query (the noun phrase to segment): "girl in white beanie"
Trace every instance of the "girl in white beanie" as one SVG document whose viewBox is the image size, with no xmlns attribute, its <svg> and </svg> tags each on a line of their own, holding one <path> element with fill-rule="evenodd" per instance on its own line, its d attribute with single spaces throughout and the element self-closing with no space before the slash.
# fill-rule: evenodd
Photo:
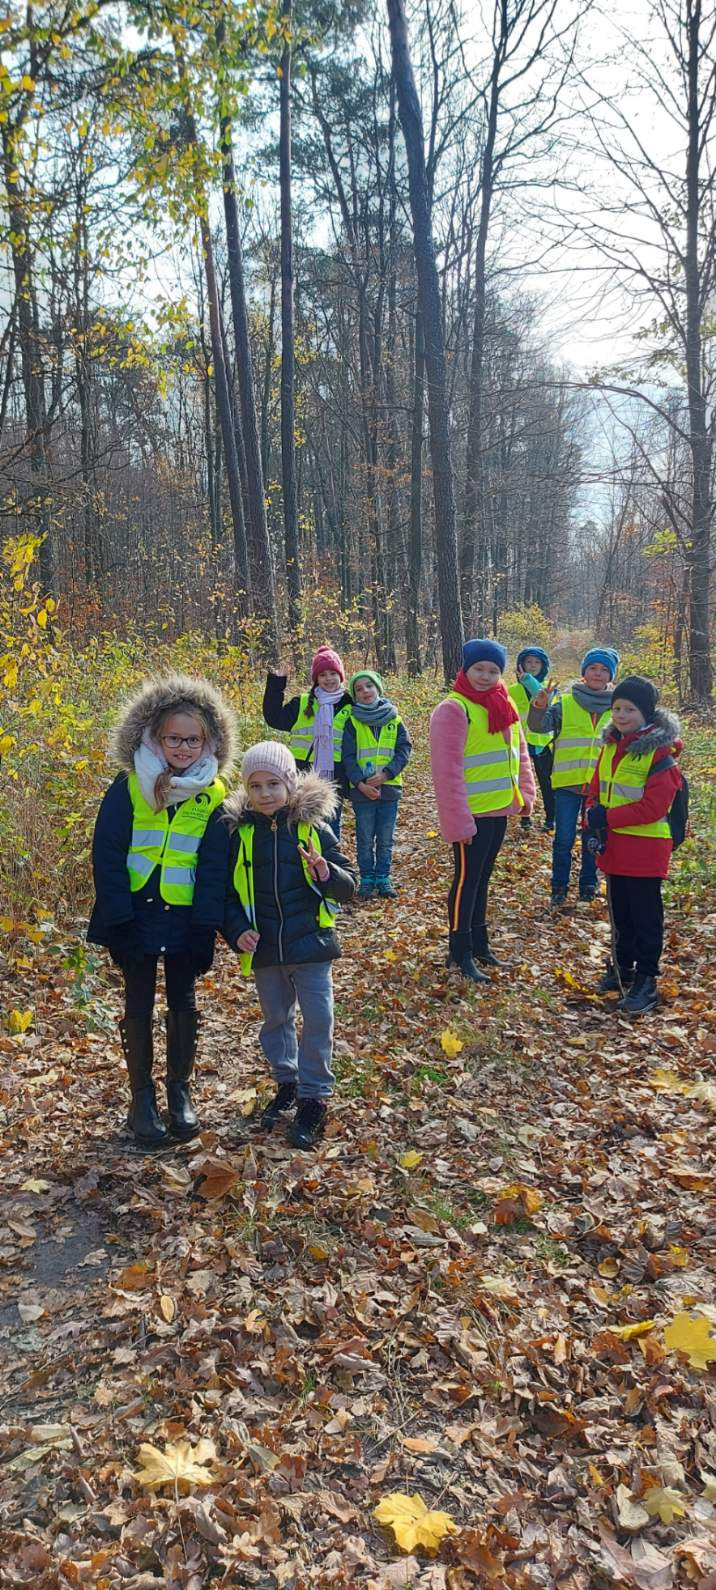
<svg viewBox="0 0 716 1590">
<path fill-rule="evenodd" d="M 280 742 L 266 741 L 248 748 L 242 763 L 242 788 L 227 800 L 225 808 L 232 834 L 224 930 L 229 945 L 239 952 L 242 970 L 247 976 L 253 971 L 264 1019 L 259 1038 L 278 1090 L 260 1119 L 270 1132 L 282 1113 L 299 1104 L 289 1135 L 294 1147 L 311 1148 L 322 1132 L 335 1079 L 332 1072 L 333 1016 L 332 962 L 341 952 L 333 921 L 339 905 L 352 899 L 356 881 L 329 825 L 337 804 L 335 785 L 312 772 L 299 774 L 291 751 Z M 296 1005 L 304 1018 L 300 1043 L 296 1031 Z"/>
</svg>

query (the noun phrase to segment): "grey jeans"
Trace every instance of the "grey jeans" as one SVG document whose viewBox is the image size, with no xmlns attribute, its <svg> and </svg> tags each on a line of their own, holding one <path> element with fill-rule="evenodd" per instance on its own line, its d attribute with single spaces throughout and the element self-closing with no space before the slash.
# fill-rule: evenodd
<svg viewBox="0 0 716 1590">
<path fill-rule="evenodd" d="M 297 1080 L 299 1098 L 321 1099 L 329 1097 L 336 1081 L 331 1068 L 333 1035 L 333 994 L 331 961 L 301 964 L 287 964 L 254 969 L 257 991 L 264 1019 L 260 1034 L 261 1045 L 277 1084 Z M 302 1029 L 299 1042 L 296 1029 L 297 1004 L 301 1011 Z"/>
</svg>

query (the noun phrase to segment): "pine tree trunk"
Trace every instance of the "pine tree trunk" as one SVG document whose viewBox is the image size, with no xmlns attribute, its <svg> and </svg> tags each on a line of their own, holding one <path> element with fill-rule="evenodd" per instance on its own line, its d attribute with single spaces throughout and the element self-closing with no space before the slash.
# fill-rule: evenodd
<svg viewBox="0 0 716 1590">
<path fill-rule="evenodd" d="M 285 557 L 290 629 L 295 632 L 299 624 L 301 587 L 299 557 L 295 445 L 295 404 L 294 289 L 291 172 L 291 52 L 290 31 L 293 0 L 283 0 L 281 13 L 287 35 L 281 61 L 280 98 L 280 206 L 281 228 L 281 314 L 282 334 L 281 357 L 281 442 Z"/>
</svg>

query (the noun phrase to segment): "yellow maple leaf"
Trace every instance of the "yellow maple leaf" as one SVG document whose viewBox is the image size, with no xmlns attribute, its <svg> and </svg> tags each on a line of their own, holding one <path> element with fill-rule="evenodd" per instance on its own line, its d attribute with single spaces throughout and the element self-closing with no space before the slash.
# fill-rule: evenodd
<svg viewBox="0 0 716 1590">
<path fill-rule="evenodd" d="M 650 1487 L 643 1496 L 643 1504 L 650 1516 L 658 1516 L 663 1524 L 671 1524 L 674 1519 L 685 1516 L 686 1510 L 682 1503 L 684 1499 L 678 1491 L 671 1487 Z"/>
<path fill-rule="evenodd" d="M 616 1326 L 610 1325 L 607 1327 L 610 1333 L 615 1336 L 626 1342 L 646 1334 L 653 1329 L 655 1323 L 655 1319 L 650 1319 L 623 1326 Z"/>
<path fill-rule="evenodd" d="M 401 1168 L 411 1170 L 416 1167 L 422 1160 L 423 1156 L 422 1152 L 411 1150 L 402 1155 L 398 1162 Z"/>
<path fill-rule="evenodd" d="M 716 1476 L 706 1471 L 702 1471 L 702 1477 L 704 1484 L 703 1499 L 713 1503 L 716 1502 Z"/>
<path fill-rule="evenodd" d="M 8 1030 L 11 1035 L 20 1035 L 27 1031 L 34 1019 L 34 1013 L 32 1009 L 26 1010 L 12 1010 L 9 1015 L 7 1023 Z"/>
<path fill-rule="evenodd" d="M 177 1487 L 207 1486 L 213 1483 L 213 1476 L 205 1465 L 217 1455 L 213 1442 L 202 1440 L 193 1448 L 189 1441 L 180 1441 L 174 1444 L 168 1444 L 163 1452 L 152 1444 L 144 1443 L 139 1448 L 140 1469 L 134 1474 L 134 1478 L 147 1489 L 156 1490 L 166 1486 Z"/>
<path fill-rule="evenodd" d="M 440 1042 L 443 1052 L 450 1058 L 456 1057 L 464 1048 L 464 1044 L 454 1032 L 449 1028 L 444 1030 L 440 1036 Z"/>
<path fill-rule="evenodd" d="M 437 1551 L 444 1537 L 458 1532 L 457 1527 L 448 1514 L 441 1510 L 429 1510 L 418 1494 L 408 1495 L 396 1491 L 383 1498 L 373 1512 L 378 1522 L 389 1526 L 392 1530 L 397 1544 L 406 1552 L 421 1546 L 432 1555 Z"/>
<path fill-rule="evenodd" d="M 664 1340 L 667 1350 L 680 1352 L 686 1355 L 691 1368 L 706 1369 L 709 1363 L 716 1360 L 716 1340 L 710 1334 L 709 1320 L 702 1316 L 695 1317 L 686 1312 L 679 1312 L 664 1329 Z"/>
</svg>

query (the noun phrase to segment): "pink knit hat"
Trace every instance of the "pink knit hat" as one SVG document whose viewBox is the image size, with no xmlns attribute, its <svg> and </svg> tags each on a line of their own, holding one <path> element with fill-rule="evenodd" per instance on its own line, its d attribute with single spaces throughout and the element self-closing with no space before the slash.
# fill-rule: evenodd
<svg viewBox="0 0 716 1590">
<path fill-rule="evenodd" d="M 279 777 L 286 786 L 289 793 L 293 792 L 297 785 L 297 769 L 293 755 L 286 745 L 280 742 L 266 740 L 249 747 L 244 754 L 241 766 L 241 776 L 245 788 L 252 773 L 260 772 L 269 772 Z"/>
<path fill-rule="evenodd" d="M 323 646 L 317 650 L 312 660 L 311 671 L 312 684 L 315 684 L 320 673 L 328 669 L 334 669 L 340 676 L 342 681 L 345 681 L 345 671 L 343 663 L 337 652 L 328 646 Z"/>
</svg>

